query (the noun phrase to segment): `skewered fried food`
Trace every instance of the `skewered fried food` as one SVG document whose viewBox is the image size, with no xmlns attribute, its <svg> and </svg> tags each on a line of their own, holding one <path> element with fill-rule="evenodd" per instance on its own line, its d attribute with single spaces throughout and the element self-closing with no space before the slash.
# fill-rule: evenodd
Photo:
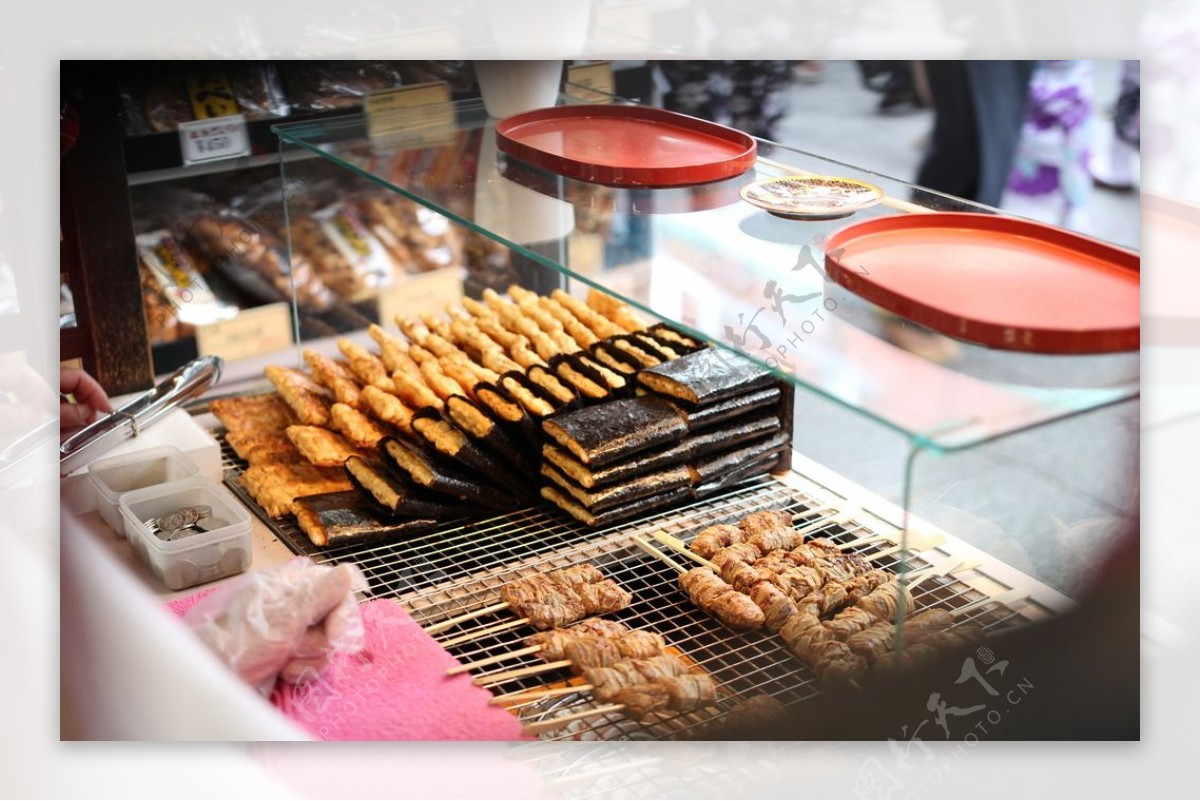
<svg viewBox="0 0 1200 801">
<path fill-rule="evenodd" d="M 587 407 L 543 421 L 543 431 L 583 463 L 595 468 L 656 446 L 676 441 L 687 433 L 685 424 L 669 405 L 652 398 L 631 398 L 613 401 L 601 406 Z"/>
<path fill-rule="evenodd" d="M 691 550 L 706 559 L 711 559 L 718 550 L 744 541 L 747 535 L 741 527 L 728 524 L 718 524 L 707 528 L 700 532 L 689 546 Z"/>
<path fill-rule="evenodd" d="M 586 300 L 587 306 L 599 313 L 624 330 L 629 332 L 642 330 L 645 326 L 626 304 L 612 296 L 608 295 L 593 288 L 589 288 Z"/>
<path fill-rule="evenodd" d="M 575 393 L 569 388 L 544 366 L 536 364 L 527 368 L 526 375 L 530 381 L 540 387 L 553 398 L 558 407 L 574 403 L 576 399 Z"/>
<path fill-rule="evenodd" d="M 392 373 L 398 396 L 412 409 L 419 409 L 430 407 L 440 410 L 444 405 L 443 399 L 426 385 L 423 375 L 419 369 L 415 375 L 403 370 Z"/>
<path fill-rule="evenodd" d="M 771 372 L 743 357 L 723 349 L 714 347 L 703 349 L 649 368 L 638 375 L 638 383 L 655 392 L 691 405 L 707 405 L 768 387 L 775 380 Z M 632 339 L 644 349 L 650 347 L 644 339 L 635 335 Z"/>
<path fill-rule="evenodd" d="M 576 502 L 572 496 L 553 486 L 543 486 L 540 490 L 541 496 L 589 527 L 598 527 L 605 526 L 654 511 L 667 508 L 690 497 L 692 491 L 687 486 L 654 496 L 649 496 L 601 511 L 595 512 Z"/>
<path fill-rule="evenodd" d="M 351 490 L 352 485 L 340 469 L 318 468 L 306 462 L 254 465 L 247 469 L 240 478 L 241 483 L 272 518 L 278 518 L 293 511 L 293 499 L 304 496 Z"/>
<path fill-rule="evenodd" d="M 633 597 L 609 579 L 595 577 L 601 575 L 592 565 L 580 571 L 580 565 L 572 572 L 560 571 L 514 580 L 501 588 L 500 598 L 522 616 L 528 618 L 533 626 L 543 629 L 558 628 L 591 615 L 607 614 L 625 608 Z"/>
<path fill-rule="evenodd" d="M 552 481 L 572 496 L 582 505 L 593 512 L 598 512 L 642 498 L 687 486 L 690 479 L 686 467 L 681 466 L 665 469 L 601 488 L 589 490 L 577 486 L 551 465 L 543 463 L 540 469 L 542 475 Z"/>
<path fill-rule="evenodd" d="M 389 515 L 444 520 L 461 516 L 466 508 L 461 504 L 456 503 L 445 497 L 429 493 L 420 494 L 414 484 L 401 481 L 389 474 L 378 463 L 374 464 L 359 456 L 350 456 L 344 466 L 352 483 L 364 494 L 375 501 L 379 508 Z"/>
<path fill-rule="evenodd" d="M 700 567 L 689 570 L 681 576 L 680 581 L 682 587 L 695 604 L 732 628 L 743 630 L 761 629 L 766 619 L 761 609 L 748 597 L 732 588 L 710 569 Z"/>
<path fill-rule="evenodd" d="M 394 437 L 387 437 L 381 441 L 378 449 L 380 456 L 389 467 L 409 477 L 420 486 L 461 500 L 495 509 L 510 509 L 516 503 L 511 494 L 481 483 L 472 477 L 451 469 L 437 462 L 422 448 Z"/>
<path fill-rule="evenodd" d="M 572 296 L 560 289 L 556 289 L 551 294 L 551 298 L 571 313 L 600 340 L 604 340 L 610 337 L 626 333 L 626 330 L 617 325 L 582 301 Z"/>
</svg>

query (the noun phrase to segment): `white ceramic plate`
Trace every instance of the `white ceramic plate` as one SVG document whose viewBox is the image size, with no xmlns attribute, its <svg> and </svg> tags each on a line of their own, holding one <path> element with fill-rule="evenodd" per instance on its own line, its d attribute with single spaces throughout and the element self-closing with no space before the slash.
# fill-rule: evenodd
<svg viewBox="0 0 1200 801">
<path fill-rule="evenodd" d="M 884 195 L 883 190 L 876 186 L 862 181 L 834 176 L 787 176 L 761 181 L 744 187 L 740 194 L 744 200 L 777 216 L 793 219 L 834 219 L 847 216 L 879 203 Z"/>
</svg>

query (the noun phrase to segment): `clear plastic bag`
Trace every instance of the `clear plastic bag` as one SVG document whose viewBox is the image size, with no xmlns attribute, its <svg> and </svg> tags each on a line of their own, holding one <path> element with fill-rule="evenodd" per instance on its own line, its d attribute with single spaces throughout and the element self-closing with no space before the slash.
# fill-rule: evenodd
<svg viewBox="0 0 1200 801">
<path fill-rule="evenodd" d="M 303 556 L 266 570 L 249 573 L 223 585 L 197 603 L 184 616 L 185 623 L 234 672 L 265 695 L 270 693 L 278 679 L 298 685 L 318 677 L 334 652 L 358 653 L 365 643 L 365 633 L 354 592 L 367 589 L 367 581 L 355 565 L 320 566 Z"/>
</svg>

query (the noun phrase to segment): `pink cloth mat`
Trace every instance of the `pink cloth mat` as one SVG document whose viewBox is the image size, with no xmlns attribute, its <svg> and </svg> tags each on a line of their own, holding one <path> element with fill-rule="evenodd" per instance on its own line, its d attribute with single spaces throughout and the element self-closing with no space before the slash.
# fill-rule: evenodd
<svg viewBox="0 0 1200 801">
<path fill-rule="evenodd" d="M 380 599 L 360 605 L 366 636 L 365 650 L 356 655 L 337 654 L 319 678 L 299 687 L 278 682 L 270 700 L 281 712 L 318 738 L 326 740 L 374 741 L 389 740 L 481 740 L 492 741 L 524 739 L 518 719 L 501 707 L 488 705 L 492 693 L 473 684 L 469 673 L 446 677 L 446 670 L 460 664 L 392 600 Z M 214 588 L 168 603 L 168 609 L 180 617 Z"/>
</svg>

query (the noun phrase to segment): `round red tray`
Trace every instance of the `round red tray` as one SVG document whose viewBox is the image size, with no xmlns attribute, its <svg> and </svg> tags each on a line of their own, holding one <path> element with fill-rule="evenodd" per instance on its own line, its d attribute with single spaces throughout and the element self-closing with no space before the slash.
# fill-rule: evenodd
<svg viewBox="0 0 1200 801">
<path fill-rule="evenodd" d="M 666 187 L 705 183 L 739 175 L 754 166 L 756 155 L 756 141 L 747 134 L 710 122 L 655 108 L 620 105 L 558 106 L 521 113 L 501 120 L 496 127 L 497 146 L 503 153 L 574 179 L 613 186 Z"/>
<path fill-rule="evenodd" d="M 833 234 L 826 246 L 826 271 L 833 280 L 866 299 L 909 320 L 955 338 L 1000 349 L 1053 354 L 1080 354 L 1137 350 L 1140 346 L 1140 259 L 1136 253 L 1043 224 L 995 215 L 967 213 L 900 214 L 856 223 Z"/>
</svg>

